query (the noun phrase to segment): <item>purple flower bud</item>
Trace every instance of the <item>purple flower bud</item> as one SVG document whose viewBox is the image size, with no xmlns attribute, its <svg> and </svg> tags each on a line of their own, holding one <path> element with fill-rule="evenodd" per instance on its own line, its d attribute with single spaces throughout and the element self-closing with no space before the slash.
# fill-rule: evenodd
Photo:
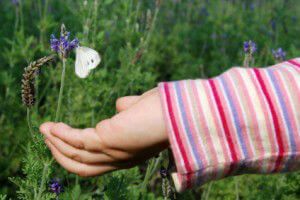
<svg viewBox="0 0 300 200">
<path fill-rule="evenodd" d="M 52 50 L 58 53 L 60 48 L 59 45 L 60 47 L 60 41 L 56 38 L 55 37 L 52 33 L 51 35 L 50 40 L 50 46 Z"/>
<path fill-rule="evenodd" d="M 243 47 L 245 53 L 249 53 L 252 54 L 257 51 L 257 48 L 256 43 L 250 40 L 251 41 L 245 41 Z"/>
<path fill-rule="evenodd" d="M 50 39 L 50 44 L 51 50 L 62 55 L 66 57 L 70 52 L 71 51 L 75 48 L 79 46 L 79 40 L 76 38 L 71 41 L 69 40 L 70 36 L 70 32 L 67 32 L 61 35 L 60 36 L 58 40 L 54 35 L 55 34 L 51 34 Z"/>
<path fill-rule="evenodd" d="M 281 61 L 285 60 L 286 56 L 286 52 L 282 50 L 284 49 L 280 48 L 276 49 L 278 50 L 274 50 L 273 48 L 272 52 L 273 56 L 276 60 Z"/>
<path fill-rule="evenodd" d="M 56 194 L 57 195 L 58 195 L 63 192 L 63 188 L 61 184 L 60 185 L 60 180 L 56 178 L 52 180 L 51 179 L 49 186 L 49 188 L 51 192 Z"/>
<path fill-rule="evenodd" d="M 79 40 L 76 38 L 74 39 L 69 43 L 68 50 L 69 51 L 73 50 L 73 49 L 78 47 L 79 45 Z"/>
</svg>

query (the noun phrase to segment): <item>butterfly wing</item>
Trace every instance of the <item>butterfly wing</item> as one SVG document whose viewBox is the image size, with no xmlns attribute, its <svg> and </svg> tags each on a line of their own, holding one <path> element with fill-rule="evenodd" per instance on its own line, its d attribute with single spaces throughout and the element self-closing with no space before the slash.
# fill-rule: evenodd
<svg viewBox="0 0 300 200">
<path fill-rule="evenodd" d="M 79 47 L 77 48 L 76 49 L 76 54 L 75 69 L 75 73 L 81 78 L 86 78 L 91 70 L 97 67 L 101 60 L 101 58 L 97 51 L 87 47 Z"/>
<path fill-rule="evenodd" d="M 84 53 L 85 56 L 84 56 L 86 60 L 86 63 L 88 67 L 90 70 L 96 68 L 99 63 L 101 62 L 101 58 L 97 51 L 94 50 L 90 48 L 86 47 L 80 47 Z"/>
<path fill-rule="evenodd" d="M 82 78 L 86 78 L 88 76 L 89 72 L 90 71 L 88 67 L 85 63 L 86 63 L 86 59 L 85 58 L 84 53 L 81 48 L 82 47 L 78 47 L 77 49 L 76 47 L 76 55 L 75 68 L 75 72 L 78 77 Z"/>
</svg>

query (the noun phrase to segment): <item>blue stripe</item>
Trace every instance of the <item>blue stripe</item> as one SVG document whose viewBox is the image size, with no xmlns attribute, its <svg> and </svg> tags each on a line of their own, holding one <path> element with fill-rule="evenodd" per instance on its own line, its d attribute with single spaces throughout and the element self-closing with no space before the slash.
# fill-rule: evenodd
<svg viewBox="0 0 300 200">
<path fill-rule="evenodd" d="M 190 144 L 192 145 L 191 148 L 195 158 L 196 158 L 197 161 L 199 166 L 202 166 L 201 158 L 200 155 L 197 155 L 195 140 L 194 142 L 191 131 L 189 126 L 188 121 L 186 114 L 186 109 L 188 109 L 189 108 L 185 108 L 183 102 L 181 91 L 179 86 L 179 82 L 178 81 L 174 83 L 175 85 L 177 95 L 177 99 L 179 104 L 180 110 L 181 115 L 184 123 L 183 124 L 185 131 L 186 132 L 189 139 Z"/>
<path fill-rule="evenodd" d="M 269 76 L 272 81 L 271 82 L 273 85 L 276 91 L 277 95 L 276 95 L 280 103 L 281 109 L 283 113 L 285 122 L 287 124 L 290 140 L 290 144 L 293 152 L 297 151 L 296 150 L 296 146 L 293 134 L 293 131 L 290 118 L 289 118 L 287 109 L 286 104 L 284 100 L 284 97 L 281 90 L 280 89 L 277 81 L 274 75 L 274 74 L 273 70 L 267 70 Z"/>
<path fill-rule="evenodd" d="M 230 110 L 233 112 L 230 112 L 232 115 L 234 119 L 234 124 L 236 128 L 238 135 L 239 141 L 242 147 L 243 155 L 244 153 L 245 158 L 248 158 L 249 156 L 249 154 L 245 143 L 243 139 L 243 129 L 242 129 L 240 120 L 239 120 L 237 108 L 235 106 L 233 102 L 234 100 L 230 93 L 228 86 L 224 78 L 224 76 L 220 76 L 220 79 L 226 95 L 226 99 L 227 98 L 230 105 Z"/>
</svg>

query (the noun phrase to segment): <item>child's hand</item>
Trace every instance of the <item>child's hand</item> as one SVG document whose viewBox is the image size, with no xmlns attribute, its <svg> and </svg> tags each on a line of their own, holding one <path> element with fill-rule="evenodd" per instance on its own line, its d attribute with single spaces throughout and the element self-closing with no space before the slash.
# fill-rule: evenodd
<svg viewBox="0 0 300 200">
<path fill-rule="evenodd" d="M 117 110 L 120 112 L 110 119 L 103 120 L 97 124 L 96 128 L 89 128 L 81 130 L 72 128 L 66 124 L 49 122 L 45 123 L 40 126 L 40 131 L 45 137 L 45 141 L 57 162 L 67 170 L 81 176 L 93 176 L 102 174 L 113 170 L 120 169 L 129 168 L 157 154 L 169 146 L 168 139 L 163 118 L 162 107 L 160 102 L 158 90 L 156 88 L 140 96 L 135 96 L 123 97 L 117 101 Z"/>
</svg>

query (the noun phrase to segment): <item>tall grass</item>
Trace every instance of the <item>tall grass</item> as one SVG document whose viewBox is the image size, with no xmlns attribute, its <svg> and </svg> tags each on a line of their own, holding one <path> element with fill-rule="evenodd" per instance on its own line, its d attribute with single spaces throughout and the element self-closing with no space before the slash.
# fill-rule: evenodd
<svg viewBox="0 0 300 200">
<path fill-rule="evenodd" d="M 271 50 L 281 47 L 287 52 L 287 59 L 299 55 L 299 10 L 300 2 L 296 0 L 284 1 L 280 0 L 268 1 L 255 0 L 249 1 L 214 0 L 210 1 L 176 0 L 169 1 L 109 0 L 68 0 L 64 1 L 54 0 L 19 0 L 19 4 L 13 4 L 11 0 L 1 0 L 0 5 L 0 53 L 0 195 L 0 199 L 5 199 L 5 195 L 13 199 L 54 199 L 58 197 L 49 191 L 48 186 L 52 178 L 59 178 L 65 190 L 58 199 L 163 199 L 161 188 L 162 182 L 158 175 L 159 163 L 168 164 L 164 157 L 155 158 L 144 165 L 95 178 L 83 179 L 68 173 L 57 165 L 51 162 L 52 159 L 37 129 L 41 123 L 55 118 L 57 99 L 61 84 L 61 70 L 65 69 L 63 104 L 59 109 L 60 114 L 56 118 L 78 128 L 93 126 L 100 120 L 112 116 L 115 112 L 114 103 L 117 98 L 124 95 L 139 94 L 155 86 L 158 81 L 216 76 L 230 67 L 244 64 L 243 41 L 255 40 L 258 49 L 254 56 L 256 66 L 260 67 L 275 63 Z M 49 41 L 51 33 L 59 34 L 59 28 L 62 23 L 85 45 L 96 49 L 102 56 L 103 63 L 87 79 L 81 80 L 74 76 L 74 54 L 64 64 L 59 62 L 42 69 L 36 81 L 36 103 L 29 113 L 33 136 L 30 136 L 26 119 L 26 110 L 21 104 L 20 83 L 24 69 L 30 62 L 50 53 Z M 177 199 L 243 199 L 300 199 L 299 173 L 295 173 L 267 176 L 246 175 L 218 181 L 177 195 Z"/>
</svg>

